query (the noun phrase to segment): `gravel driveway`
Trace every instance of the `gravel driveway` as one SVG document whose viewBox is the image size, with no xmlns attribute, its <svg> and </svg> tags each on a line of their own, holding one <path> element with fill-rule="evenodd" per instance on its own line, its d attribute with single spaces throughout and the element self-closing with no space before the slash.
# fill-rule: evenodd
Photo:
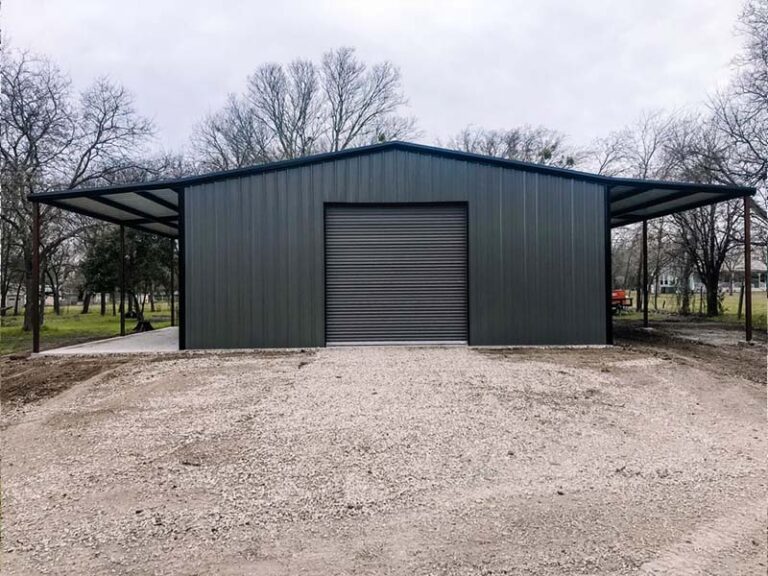
<svg viewBox="0 0 768 576">
<path fill-rule="evenodd" d="M 642 349 L 486 351 L 461 348 L 341 348 L 295 353 L 196 354 L 145 358 L 117 366 L 53 397 L 3 411 L 3 574 L 594 574 L 765 574 L 766 540 L 766 387 L 737 376 L 726 378 L 696 364 Z"/>
</svg>

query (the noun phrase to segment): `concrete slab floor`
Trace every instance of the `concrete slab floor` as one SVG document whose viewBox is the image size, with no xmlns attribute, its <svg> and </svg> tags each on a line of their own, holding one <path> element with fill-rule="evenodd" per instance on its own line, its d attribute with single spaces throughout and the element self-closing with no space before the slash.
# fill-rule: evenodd
<svg viewBox="0 0 768 576">
<path fill-rule="evenodd" d="M 113 354 L 159 352 L 173 352 L 178 351 L 178 327 L 170 327 L 147 332 L 127 335 L 123 337 L 117 337 L 48 350 L 40 353 L 40 355 Z"/>
</svg>

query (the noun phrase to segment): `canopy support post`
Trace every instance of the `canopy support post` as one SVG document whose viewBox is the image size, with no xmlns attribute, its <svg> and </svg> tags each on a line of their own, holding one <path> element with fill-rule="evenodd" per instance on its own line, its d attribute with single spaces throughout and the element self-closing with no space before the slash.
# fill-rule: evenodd
<svg viewBox="0 0 768 576">
<path fill-rule="evenodd" d="M 605 192 L 605 211 L 604 215 L 605 221 L 605 246 L 604 244 L 605 256 L 604 264 L 605 270 L 605 282 L 606 328 L 606 343 L 610 345 L 614 345 L 613 332 L 613 316 L 612 293 L 613 286 L 612 263 L 612 241 L 610 201 L 610 187 L 606 185 Z"/>
<path fill-rule="evenodd" d="M 28 302 L 31 306 L 32 326 L 32 334 L 33 338 L 32 347 L 34 353 L 40 353 L 40 322 L 41 318 L 40 309 L 40 295 L 39 291 L 40 285 L 40 206 L 38 202 L 32 202 L 33 217 L 32 228 L 32 282 L 29 283 L 32 292 L 28 298 Z"/>
<path fill-rule="evenodd" d="M 179 328 L 179 350 L 184 350 L 187 348 L 186 343 L 186 278 L 185 265 L 186 259 L 185 222 L 185 191 L 182 187 L 178 192 L 179 233 L 178 238 L 178 252 L 179 272 L 178 276 L 179 294 L 178 324 Z"/>
<path fill-rule="evenodd" d="M 745 294 L 745 334 L 747 342 L 751 341 L 753 336 L 752 315 L 751 254 L 751 227 L 750 196 L 744 196 L 744 256 Z"/>
<path fill-rule="evenodd" d="M 648 316 L 648 307 L 649 299 L 648 288 L 649 284 L 648 279 L 648 236 L 647 219 L 644 219 L 642 223 L 642 268 L 643 298 L 643 326 L 647 329 L 649 325 Z"/>
<path fill-rule="evenodd" d="M 120 265 L 119 272 L 120 294 L 120 335 L 125 337 L 125 229 L 124 225 L 120 225 Z"/>
<path fill-rule="evenodd" d="M 174 290 L 174 270 L 175 244 L 175 240 L 171 238 L 170 241 L 170 306 L 171 326 L 175 326 L 175 313 Z"/>
</svg>

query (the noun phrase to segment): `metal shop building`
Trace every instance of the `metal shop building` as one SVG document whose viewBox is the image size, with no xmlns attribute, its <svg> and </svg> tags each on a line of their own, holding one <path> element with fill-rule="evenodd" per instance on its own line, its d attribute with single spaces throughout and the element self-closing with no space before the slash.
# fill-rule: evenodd
<svg viewBox="0 0 768 576">
<path fill-rule="evenodd" d="M 570 345 L 611 343 L 610 228 L 755 193 L 752 188 L 677 183 L 614 178 L 400 142 L 387 143 L 187 178 L 116 187 L 69 190 L 33 195 L 29 199 L 129 227 L 179 239 L 179 348 L 311 347 L 344 344 L 435 342 L 477 345 Z"/>
</svg>

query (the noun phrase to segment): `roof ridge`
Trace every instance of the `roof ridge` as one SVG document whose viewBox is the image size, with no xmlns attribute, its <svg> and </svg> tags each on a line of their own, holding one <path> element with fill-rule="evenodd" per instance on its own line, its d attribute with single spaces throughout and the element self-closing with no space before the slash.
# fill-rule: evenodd
<svg viewBox="0 0 768 576">
<path fill-rule="evenodd" d="M 295 158 L 176 178 L 163 179 L 138 183 L 88 188 L 63 189 L 28 195 L 29 199 L 34 201 L 38 198 L 66 196 L 74 192 L 87 190 L 90 195 L 170 188 L 176 190 L 187 187 L 222 180 L 247 176 L 305 166 L 344 158 L 370 154 L 390 150 L 398 150 L 431 155 L 484 164 L 593 182 L 609 186 L 613 185 L 642 186 L 707 189 L 742 191 L 746 194 L 754 194 L 757 190 L 753 187 L 637 179 L 609 176 L 560 167 L 503 158 L 396 140 L 322 153 Z"/>
</svg>

